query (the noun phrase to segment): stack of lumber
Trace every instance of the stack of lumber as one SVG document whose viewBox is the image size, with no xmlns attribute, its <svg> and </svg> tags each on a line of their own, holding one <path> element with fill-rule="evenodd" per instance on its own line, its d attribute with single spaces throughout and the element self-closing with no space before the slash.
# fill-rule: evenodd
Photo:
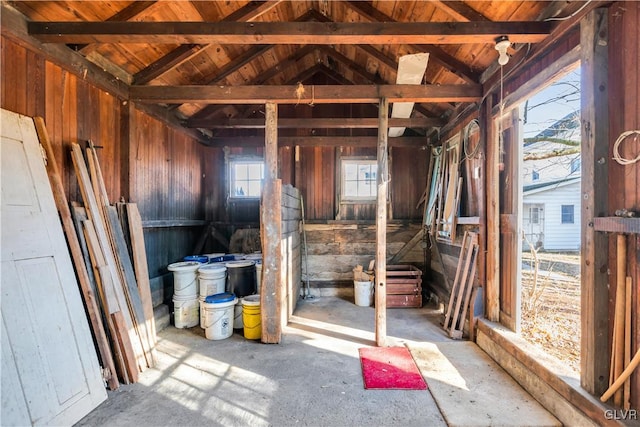
<svg viewBox="0 0 640 427">
<path fill-rule="evenodd" d="M 47 168 L 69 246 L 85 306 L 103 370 L 103 376 L 110 390 L 116 389 L 120 382 L 127 384 L 137 381 L 140 372 L 155 365 L 156 334 L 140 215 L 136 205 L 132 203 L 110 205 L 95 148 L 91 143 L 86 150 L 86 162 L 81 147 L 77 144 L 72 144 L 72 159 L 85 207 L 75 204 L 70 210 L 43 119 L 35 118 L 36 128 L 47 157 Z"/>
<path fill-rule="evenodd" d="M 452 339 L 462 339 L 467 312 L 472 313 L 470 307 L 474 286 L 478 252 L 479 248 L 477 234 L 472 232 L 466 231 L 463 240 L 459 260 L 446 314 L 444 320 L 444 328 Z M 470 335 L 473 335 L 473 320 L 469 322 Z"/>
</svg>

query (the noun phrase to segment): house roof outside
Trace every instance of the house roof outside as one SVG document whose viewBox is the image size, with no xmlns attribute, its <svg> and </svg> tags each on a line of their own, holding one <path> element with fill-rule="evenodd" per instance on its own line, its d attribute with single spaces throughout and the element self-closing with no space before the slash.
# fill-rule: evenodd
<svg viewBox="0 0 640 427">
<path fill-rule="evenodd" d="M 580 181 L 580 176 L 575 176 L 569 177 L 552 181 L 545 182 L 527 185 L 523 186 L 523 195 L 529 195 L 557 188 L 566 186 Z"/>
</svg>

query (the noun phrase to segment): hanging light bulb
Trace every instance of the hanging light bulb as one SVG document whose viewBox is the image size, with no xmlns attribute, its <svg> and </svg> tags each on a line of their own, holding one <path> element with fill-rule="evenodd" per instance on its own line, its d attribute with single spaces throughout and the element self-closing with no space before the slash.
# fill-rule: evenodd
<svg viewBox="0 0 640 427">
<path fill-rule="evenodd" d="M 509 41 L 508 36 L 501 36 L 496 39 L 495 49 L 499 52 L 499 56 L 498 61 L 499 65 L 503 66 L 507 64 L 509 60 L 509 57 L 507 53 L 507 49 L 511 46 L 511 42 Z"/>
</svg>

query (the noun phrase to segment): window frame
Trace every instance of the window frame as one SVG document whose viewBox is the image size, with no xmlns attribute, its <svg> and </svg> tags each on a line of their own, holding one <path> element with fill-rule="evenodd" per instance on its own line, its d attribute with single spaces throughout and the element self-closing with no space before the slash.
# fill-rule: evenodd
<svg viewBox="0 0 640 427">
<path fill-rule="evenodd" d="M 530 207 L 529 210 L 529 224 L 533 224 L 538 225 L 540 224 L 540 208 L 536 206 L 537 207 Z M 534 214 L 535 211 L 535 216 Z"/>
<path fill-rule="evenodd" d="M 376 203 L 377 197 L 377 167 L 378 165 L 376 157 L 366 156 L 349 156 L 340 158 L 340 204 L 347 204 L 370 203 Z M 355 163 L 356 165 L 367 164 L 370 166 L 375 166 L 376 172 L 376 178 L 372 180 L 373 193 L 368 196 L 348 196 L 345 194 L 346 186 L 346 165 Z M 356 182 L 360 182 L 357 179 Z"/>
<path fill-rule="evenodd" d="M 228 169 L 228 176 L 227 189 L 229 197 L 235 201 L 240 201 L 245 200 L 249 201 L 254 200 L 260 200 L 264 186 L 264 176 L 266 165 L 263 157 L 251 156 L 235 156 L 228 159 L 227 165 Z M 250 182 L 254 182 L 258 181 L 260 186 L 259 195 L 239 195 L 235 194 L 235 183 L 238 182 L 235 175 L 235 166 L 239 164 L 259 164 L 262 166 L 262 177 L 259 181 L 254 179 L 241 180 L 242 182 L 246 182 L 248 187 Z"/>
<path fill-rule="evenodd" d="M 575 224 L 575 205 L 561 205 L 561 224 Z M 565 212 L 565 208 L 571 208 L 570 217 L 570 222 L 569 220 L 565 220 L 565 216 L 570 214 L 567 212 Z"/>
</svg>

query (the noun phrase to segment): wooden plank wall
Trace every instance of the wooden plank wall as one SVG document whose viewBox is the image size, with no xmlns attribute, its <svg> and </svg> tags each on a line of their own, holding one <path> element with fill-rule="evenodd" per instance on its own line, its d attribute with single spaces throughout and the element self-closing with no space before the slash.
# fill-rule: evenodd
<svg viewBox="0 0 640 427">
<path fill-rule="evenodd" d="M 283 315 L 286 315 L 285 323 L 292 314 L 296 307 L 297 301 L 300 295 L 301 279 L 301 219 L 302 221 L 300 194 L 299 190 L 290 185 L 282 185 L 282 243 L 281 247 L 282 251 L 283 278 L 285 289 L 286 307 L 283 307 Z"/>
<path fill-rule="evenodd" d="M 366 270 L 370 261 L 375 259 L 376 243 L 376 224 L 367 224 L 343 222 L 334 223 L 320 223 L 306 224 L 304 229 L 306 234 L 308 255 L 309 279 L 310 285 L 314 287 L 338 287 L 351 286 L 353 282 L 353 268 L 357 265 L 363 265 Z M 387 258 L 392 258 L 421 228 L 420 224 L 396 221 L 390 221 L 387 225 Z M 424 258 L 422 247 L 418 244 L 399 262 L 417 265 L 423 268 Z M 303 261 L 303 275 L 306 281 L 307 276 L 306 267 Z"/>
<path fill-rule="evenodd" d="M 130 195 L 130 201 L 138 203 L 143 220 L 156 219 L 204 219 L 203 175 L 209 163 L 207 153 L 215 151 L 199 144 L 189 137 L 134 109 L 132 115 L 122 100 L 94 86 L 80 75 L 75 74 L 79 70 L 67 70 L 45 58 L 39 53 L 17 44 L 3 36 L 1 40 L 1 107 L 27 116 L 41 116 L 45 120 L 68 201 L 82 202 L 70 156 L 71 143 L 91 140 L 100 147 L 97 151 L 110 201 L 118 201 L 122 195 Z M 166 274 L 166 265 L 189 254 L 197 237 L 197 229 L 182 227 L 145 229 L 145 239 L 152 283 L 154 305 L 171 299 L 171 276 Z M 132 148 L 122 140 L 121 130 L 124 118 L 129 121 Z M 129 164 L 122 163 L 129 157 Z"/>
<path fill-rule="evenodd" d="M 130 172 L 135 179 L 130 192 L 131 201 L 136 202 L 145 221 L 181 219 L 205 219 L 204 201 L 205 189 L 208 182 L 207 159 L 214 149 L 208 148 L 194 141 L 184 134 L 139 111 L 134 111 L 131 122 L 134 136 L 131 141 Z M 153 300 L 155 305 L 170 301 L 172 296 L 172 276 L 166 269 L 167 265 L 180 260 L 186 255 L 190 255 L 194 245 L 203 230 L 199 227 L 145 227 L 145 241 Z"/>
<path fill-rule="evenodd" d="M 609 153 L 613 153 L 613 145 L 622 132 L 640 129 L 640 42 L 638 38 L 638 29 L 640 25 L 640 2 L 617 2 L 609 9 L 609 118 L 610 122 Z M 640 212 L 640 163 L 623 166 L 612 160 L 609 164 L 608 214 L 613 215 L 617 209 L 627 209 L 636 212 Z M 638 313 L 640 288 L 640 235 L 627 235 L 627 255 L 626 274 L 632 277 L 633 285 L 632 318 L 632 356 L 640 348 L 640 318 Z M 616 283 L 616 234 L 609 234 L 609 260 L 610 284 Z M 638 155 L 638 139 L 632 136 L 620 145 L 620 152 L 623 157 L 632 159 Z M 637 370 L 631 377 L 631 407 L 640 408 L 640 375 Z M 615 301 L 615 285 L 610 288 L 610 305 Z M 609 311 L 613 313 L 613 304 Z M 611 317 L 610 328 L 613 321 Z"/>
</svg>

